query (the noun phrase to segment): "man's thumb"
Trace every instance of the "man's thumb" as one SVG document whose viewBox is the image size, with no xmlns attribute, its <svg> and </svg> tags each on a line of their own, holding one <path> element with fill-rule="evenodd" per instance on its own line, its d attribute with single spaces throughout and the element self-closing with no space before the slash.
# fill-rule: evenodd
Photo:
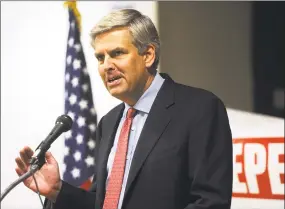
<svg viewBox="0 0 285 209">
<path fill-rule="evenodd" d="M 53 156 L 51 152 L 47 151 L 45 155 L 46 160 L 48 164 L 53 164 L 57 163 L 57 162 Z"/>
</svg>

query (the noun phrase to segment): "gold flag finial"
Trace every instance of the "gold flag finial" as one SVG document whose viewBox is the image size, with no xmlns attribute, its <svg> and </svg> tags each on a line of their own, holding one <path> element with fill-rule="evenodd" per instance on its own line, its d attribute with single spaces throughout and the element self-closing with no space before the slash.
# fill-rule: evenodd
<svg viewBox="0 0 285 209">
<path fill-rule="evenodd" d="M 76 0 L 72 0 L 64 2 L 64 6 L 67 7 L 72 10 L 76 18 L 79 30 L 80 32 L 81 30 L 81 15 L 77 8 L 77 5 Z"/>
</svg>

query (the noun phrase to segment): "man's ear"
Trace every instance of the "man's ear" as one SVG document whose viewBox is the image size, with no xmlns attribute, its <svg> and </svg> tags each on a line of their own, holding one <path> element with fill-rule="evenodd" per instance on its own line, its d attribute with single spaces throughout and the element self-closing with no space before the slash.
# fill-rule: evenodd
<svg viewBox="0 0 285 209">
<path fill-rule="evenodd" d="M 146 49 L 144 53 L 144 59 L 146 67 L 146 68 L 150 68 L 154 62 L 155 60 L 155 47 L 153 45 L 149 44 Z"/>
</svg>

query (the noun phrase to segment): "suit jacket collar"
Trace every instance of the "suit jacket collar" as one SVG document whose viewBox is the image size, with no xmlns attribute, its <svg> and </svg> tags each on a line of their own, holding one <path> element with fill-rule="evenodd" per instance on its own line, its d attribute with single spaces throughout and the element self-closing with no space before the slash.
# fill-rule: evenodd
<svg viewBox="0 0 285 209">
<path fill-rule="evenodd" d="M 174 87 L 175 83 L 169 75 L 165 73 L 160 73 L 160 74 L 165 80 L 165 81 L 157 96 L 156 100 L 167 109 L 168 108 L 175 103 L 175 96 Z"/>
<path fill-rule="evenodd" d="M 161 74 L 165 81 L 158 94 L 153 104 L 148 117 L 146 121 L 140 136 L 133 158 L 128 178 L 125 192 L 124 199 L 126 198 L 131 187 L 135 182 L 136 177 L 138 176 L 141 169 L 145 161 L 155 146 L 157 142 L 171 120 L 171 115 L 169 109 L 174 103 L 174 81 L 166 74 Z"/>
</svg>

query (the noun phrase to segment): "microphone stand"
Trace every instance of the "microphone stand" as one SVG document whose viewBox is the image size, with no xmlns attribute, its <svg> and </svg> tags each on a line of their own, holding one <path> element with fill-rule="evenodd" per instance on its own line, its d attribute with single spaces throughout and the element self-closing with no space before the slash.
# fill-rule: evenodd
<svg viewBox="0 0 285 209">
<path fill-rule="evenodd" d="M 42 167 L 45 162 L 44 156 L 42 154 L 39 158 L 35 157 L 32 158 L 30 162 L 31 162 L 30 170 L 26 173 L 18 178 L 18 179 L 8 186 L 1 195 L 0 202 L 2 202 L 2 201 L 7 194 L 15 187 L 20 183 L 31 176 Z"/>
</svg>

